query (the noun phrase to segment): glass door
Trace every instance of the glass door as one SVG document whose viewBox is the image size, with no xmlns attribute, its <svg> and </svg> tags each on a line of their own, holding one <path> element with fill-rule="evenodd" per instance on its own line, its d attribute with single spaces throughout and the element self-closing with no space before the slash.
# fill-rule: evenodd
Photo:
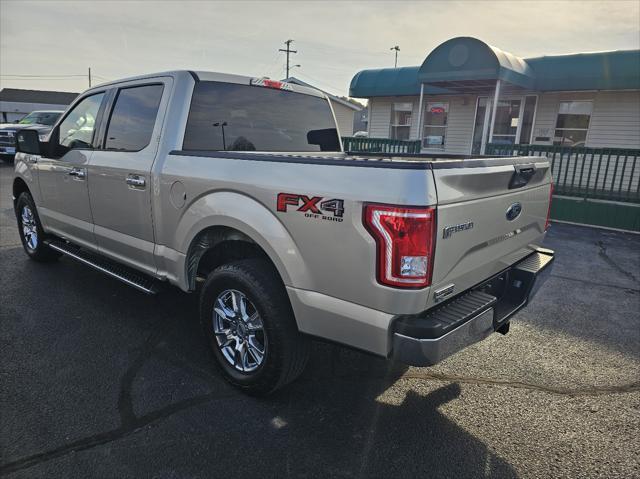
<svg viewBox="0 0 640 479">
<path fill-rule="evenodd" d="M 527 96 L 525 97 L 503 98 L 499 99 L 496 111 L 496 116 L 494 125 L 492 143 L 503 144 L 512 144 L 529 143 L 533 125 L 537 100 L 537 96 Z M 491 131 L 491 119 L 493 99 L 489 97 L 478 97 L 471 150 L 471 154 L 484 154 L 486 143 L 489 142 Z"/>
<path fill-rule="evenodd" d="M 496 111 L 496 116 L 494 124 L 492 143 L 500 144 L 516 144 L 519 131 L 521 103 L 521 99 L 499 99 Z"/>
<path fill-rule="evenodd" d="M 488 126 L 490 115 L 490 103 L 487 97 L 478 97 L 474 127 L 471 154 L 483 154 L 488 134 Z"/>
</svg>

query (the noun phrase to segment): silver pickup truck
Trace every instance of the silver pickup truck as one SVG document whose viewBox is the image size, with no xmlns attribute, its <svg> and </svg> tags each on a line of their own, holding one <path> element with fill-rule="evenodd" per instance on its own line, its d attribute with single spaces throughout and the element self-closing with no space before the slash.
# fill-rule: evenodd
<svg viewBox="0 0 640 479">
<path fill-rule="evenodd" d="M 13 198 L 24 250 L 35 261 L 51 261 L 65 254 L 147 293 L 158 293 L 165 282 L 188 292 L 199 292 L 201 328 L 226 379 L 249 394 L 267 394 L 294 380 L 304 368 L 309 352 L 309 338 L 318 337 L 416 366 L 429 366 L 496 331 L 507 333 L 511 316 L 526 305 L 552 265 L 554 252 L 540 247 L 548 224 L 552 185 L 548 160 L 540 157 L 482 158 L 418 155 L 352 155 L 344 152 L 328 98 L 316 90 L 273 80 L 204 72 L 177 71 L 132 78 L 95 87 L 80 95 L 63 115 L 44 142 L 28 129 L 18 132 Z"/>
</svg>

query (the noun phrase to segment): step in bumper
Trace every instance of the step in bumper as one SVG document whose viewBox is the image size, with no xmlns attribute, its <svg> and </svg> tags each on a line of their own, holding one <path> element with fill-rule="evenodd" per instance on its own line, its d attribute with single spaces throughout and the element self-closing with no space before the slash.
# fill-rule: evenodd
<svg viewBox="0 0 640 479">
<path fill-rule="evenodd" d="M 549 276 L 553 265 L 554 251 L 540 248 L 535 252 L 506 270 L 475 287 L 436 307 L 417 315 L 399 316 L 393 320 L 393 344 L 392 357 L 401 362 L 416 366 L 431 366 L 472 344 L 481 341 L 495 331 L 507 332 L 510 317 L 526 306 Z"/>
</svg>

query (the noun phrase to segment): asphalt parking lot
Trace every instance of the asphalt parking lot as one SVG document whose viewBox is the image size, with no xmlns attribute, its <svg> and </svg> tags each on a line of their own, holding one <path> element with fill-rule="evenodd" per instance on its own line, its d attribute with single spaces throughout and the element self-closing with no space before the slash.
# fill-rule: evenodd
<svg viewBox="0 0 640 479">
<path fill-rule="evenodd" d="M 495 335 L 430 369 L 409 368 L 329 344 L 314 343 L 310 364 L 300 380 L 267 400 L 246 397 L 225 384 L 216 372 L 197 325 L 197 297 L 173 290 L 151 298 L 66 258 L 51 265 L 34 264 L 22 252 L 11 207 L 11 167 L 0 163 L 0 475 L 15 478 L 150 477 L 154 478 L 265 477 L 524 477 L 640 477 L 640 236 L 555 223 L 545 243 L 559 254 L 552 276 L 529 307 L 515 318 L 508 336 Z"/>
</svg>

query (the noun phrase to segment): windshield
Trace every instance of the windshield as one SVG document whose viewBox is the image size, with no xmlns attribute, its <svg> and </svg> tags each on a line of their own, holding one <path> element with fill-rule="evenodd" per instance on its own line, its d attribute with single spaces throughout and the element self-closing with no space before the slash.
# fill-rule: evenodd
<svg viewBox="0 0 640 479">
<path fill-rule="evenodd" d="M 340 151 L 340 144 L 334 119 L 328 101 L 324 98 L 271 88 L 216 82 L 199 82 L 194 88 L 183 146 L 184 150 L 309 152 L 316 151 Z"/>
<path fill-rule="evenodd" d="M 61 113 L 57 112 L 32 112 L 21 120 L 20 119 L 19 124 L 38 124 L 51 126 L 54 125 L 58 118 L 60 117 Z"/>
</svg>

